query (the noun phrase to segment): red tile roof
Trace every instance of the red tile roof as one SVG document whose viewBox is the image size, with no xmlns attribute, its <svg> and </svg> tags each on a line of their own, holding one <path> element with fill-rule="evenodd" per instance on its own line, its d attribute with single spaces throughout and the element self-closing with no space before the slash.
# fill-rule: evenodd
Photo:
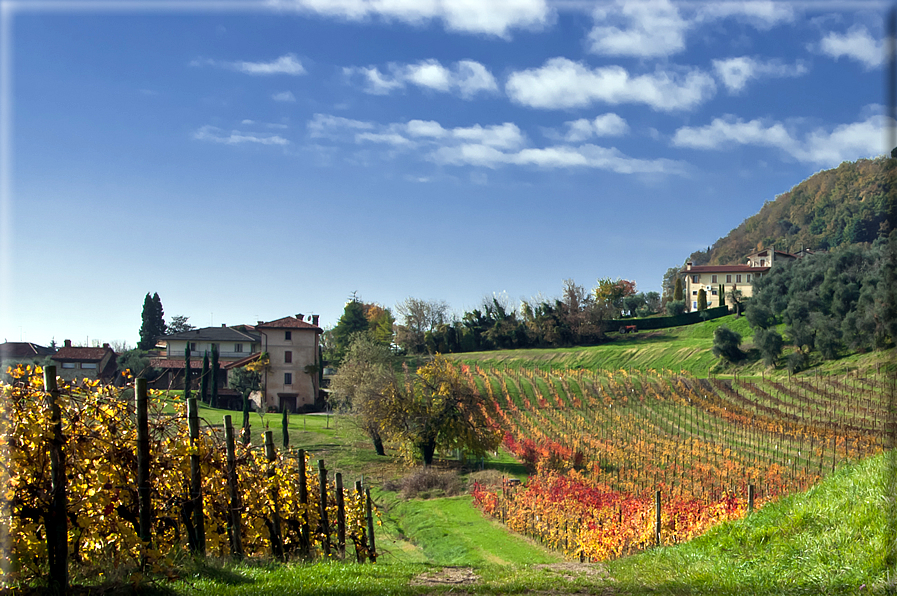
<svg viewBox="0 0 897 596">
<path fill-rule="evenodd" d="M 268 328 L 283 329 L 303 329 L 314 330 L 319 333 L 323 331 L 321 328 L 305 321 L 303 321 L 295 317 L 290 316 L 268 322 L 260 323 L 254 327 L 257 329 L 264 329 Z"/>
<path fill-rule="evenodd" d="M 7 360 L 33 358 L 55 354 L 54 349 L 27 342 L 6 342 L 0 345 L 0 360 Z"/>
<path fill-rule="evenodd" d="M 159 358 L 150 358 L 150 366 L 154 368 L 167 369 L 184 369 L 185 365 L 183 358 L 179 359 Z M 203 358 L 199 358 L 197 359 L 191 359 L 190 366 L 191 370 L 202 370 Z"/>
<path fill-rule="evenodd" d="M 97 362 L 101 361 L 108 352 L 115 355 L 114 351 L 110 348 L 106 347 L 75 347 L 67 346 L 58 350 L 51 358 L 56 361 L 71 361 L 88 362 L 93 361 Z"/>
<path fill-rule="evenodd" d="M 683 270 L 684 274 L 703 273 L 756 273 L 758 274 L 768 272 L 771 267 L 754 267 L 744 264 L 739 265 L 699 266 L 693 266 L 689 269 Z"/>
</svg>

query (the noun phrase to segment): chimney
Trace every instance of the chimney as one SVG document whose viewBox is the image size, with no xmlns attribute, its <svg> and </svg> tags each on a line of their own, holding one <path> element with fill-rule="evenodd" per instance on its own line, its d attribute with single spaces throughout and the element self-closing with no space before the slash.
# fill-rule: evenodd
<svg viewBox="0 0 897 596">
<path fill-rule="evenodd" d="M 319 319 L 319 315 L 315 314 L 311 316 L 312 323 L 314 326 L 318 326 Z"/>
<path fill-rule="evenodd" d="M 686 269 L 687 271 L 691 269 L 692 265 L 692 263 L 691 261 L 687 261 L 686 264 Z"/>
<path fill-rule="evenodd" d="M 300 313 L 301 314 L 296 314 L 296 318 L 300 321 L 303 321 L 304 319 L 304 314 Z"/>
<path fill-rule="evenodd" d="M 102 346 L 105 349 L 109 349 L 110 347 L 109 343 L 103 343 Z"/>
<path fill-rule="evenodd" d="M 259 326 L 263 325 L 264 321 L 259 320 L 258 322 L 257 320 L 257 325 Z"/>
<path fill-rule="evenodd" d="M 222 328 L 226 328 L 226 324 L 222 323 L 221 326 Z"/>
<path fill-rule="evenodd" d="M 64 339 L 64 347 L 68 348 L 72 347 L 70 339 L 66 339 L 65 341 Z"/>
</svg>

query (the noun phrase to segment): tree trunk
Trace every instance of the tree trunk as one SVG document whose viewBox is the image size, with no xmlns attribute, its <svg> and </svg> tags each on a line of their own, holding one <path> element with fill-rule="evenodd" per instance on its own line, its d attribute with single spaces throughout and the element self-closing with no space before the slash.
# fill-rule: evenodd
<svg viewBox="0 0 897 596">
<path fill-rule="evenodd" d="M 371 436 L 377 455 L 384 456 L 386 455 L 382 439 L 379 433 L 373 432 Z"/>
<path fill-rule="evenodd" d="M 430 440 L 426 442 L 419 444 L 419 448 L 423 459 L 424 466 L 429 467 L 432 463 L 435 452 L 436 446 L 435 441 Z"/>
</svg>

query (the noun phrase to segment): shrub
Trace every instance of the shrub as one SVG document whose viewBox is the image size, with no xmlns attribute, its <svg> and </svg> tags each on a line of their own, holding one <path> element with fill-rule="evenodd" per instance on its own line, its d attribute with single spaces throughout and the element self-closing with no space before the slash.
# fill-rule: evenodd
<svg viewBox="0 0 897 596">
<path fill-rule="evenodd" d="M 666 307 L 666 311 L 668 315 L 675 316 L 683 314 L 685 311 L 685 302 L 682 300 L 675 300 L 667 303 Z"/>
<path fill-rule="evenodd" d="M 805 369 L 808 363 L 808 357 L 803 351 L 798 350 L 789 354 L 787 361 L 787 366 L 789 371 L 793 374 Z"/>
<path fill-rule="evenodd" d="M 403 477 L 399 484 L 401 495 L 403 499 L 422 498 L 430 498 L 454 496 L 462 493 L 465 487 L 463 482 L 456 471 L 449 471 L 441 472 L 431 467 L 422 467 Z"/>
<path fill-rule="evenodd" d="M 715 356 L 720 357 L 731 362 L 736 362 L 742 359 L 744 355 L 740 348 L 742 338 L 740 334 L 729 329 L 729 328 L 721 324 L 714 332 L 712 352 Z"/>
<path fill-rule="evenodd" d="M 755 331 L 753 339 L 754 343 L 760 351 L 764 362 L 767 366 L 775 366 L 776 361 L 782 351 L 784 341 L 781 335 L 773 329 L 766 329 L 760 328 Z"/>
</svg>

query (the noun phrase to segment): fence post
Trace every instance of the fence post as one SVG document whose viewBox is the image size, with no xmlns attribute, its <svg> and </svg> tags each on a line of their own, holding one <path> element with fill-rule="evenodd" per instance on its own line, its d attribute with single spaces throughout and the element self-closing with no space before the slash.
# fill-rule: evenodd
<svg viewBox="0 0 897 596">
<path fill-rule="evenodd" d="M 147 380 L 143 378 L 136 378 L 135 385 L 136 417 L 137 427 L 137 484 L 139 519 L 139 537 L 148 547 L 151 542 L 151 523 L 152 515 L 150 493 L 151 489 L 150 482 L 150 451 L 148 413 Z"/>
<path fill-rule="evenodd" d="M 755 488 L 753 484 L 749 484 L 748 489 L 748 512 L 752 512 L 754 508 L 754 504 Z"/>
<path fill-rule="evenodd" d="M 372 508 L 372 502 L 370 494 L 370 488 L 365 488 L 366 504 L 366 511 L 368 535 L 369 555 L 372 563 L 376 561 L 377 555 L 376 555 L 374 531 Z"/>
<path fill-rule="evenodd" d="M 320 530 L 322 537 L 322 545 L 324 556 L 330 556 L 329 524 L 327 512 L 327 472 L 324 459 L 318 460 L 320 495 Z"/>
<path fill-rule="evenodd" d="M 659 546 L 661 545 L 661 491 L 657 490 L 655 495 L 655 499 L 656 519 L 655 523 L 656 545 Z"/>
<path fill-rule="evenodd" d="M 346 518 L 343 488 L 342 473 L 336 473 L 335 479 L 336 483 L 337 519 L 337 546 L 339 557 L 345 559 L 346 535 L 345 537 L 346 522 Z"/>
<path fill-rule="evenodd" d="M 228 532 L 231 542 L 232 555 L 241 560 L 244 556 L 241 532 L 241 508 L 237 481 L 234 429 L 231 415 L 224 415 L 227 463 L 227 475 L 230 492 L 230 502 L 228 520 L 229 527 Z"/>
<path fill-rule="evenodd" d="M 277 559 L 282 561 L 284 558 L 283 547 L 281 541 L 279 499 L 275 465 L 276 455 L 273 438 L 273 431 L 267 430 L 264 435 L 265 439 L 265 448 L 266 458 L 268 462 L 268 471 L 267 473 L 270 485 L 269 490 L 269 497 L 273 504 L 273 513 L 269 527 L 272 549 L 272 553 Z"/>
<path fill-rule="evenodd" d="M 366 529 L 362 528 L 360 536 L 356 545 L 356 558 L 359 563 L 365 563 L 366 554 L 370 552 L 368 546 Z M 362 487 L 362 483 L 356 480 L 355 485 L 356 497 L 364 502 L 364 493 Z M 358 543 L 360 543 L 361 549 L 358 548 Z"/>
<path fill-rule="evenodd" d="M 59 393 L 56 382 L 56 367 L 51 365 L 44 368 L 44 386 L 50 407 L 53 436 L 50 440 L 51 482 L 51 504 L 46 517 L 47 544 L 49 564 L 49 583 L 51 591 L 65 595 L 68 585 L 67 562 L 68 549 L 67 532 L 67 494 L 66 471 L 64 449 L 65 439 L 62 432 L 61 409 L 59 403 Z"/>
<path fill-rule="evenodd" d="M 307 476 L 306 453 L 304 449 L 300 449 L 297 454 L 299 467 L 299 499 L 302 509 L 301 519 L 302 521 L 300 539 L 300 549 L 301 555 L 305 558 L 309 558 L 311 551 L 308 509 Z"/>
<path fill-rule="evenodd" d="M 190 500 L 193 517 L 193 531 L 190 549 L 205 555 L 205 539 L 203 505 L 203 497 L 201 487 L 201 476 L 200 457 L 197 451 L 199 447 L 199 424 L 197 399 L 191 396 L 188 400 L 188 428 L 191 447 L 194 451 L 190 456 L 191 481 L 190 486 Z"/>
</svg>

